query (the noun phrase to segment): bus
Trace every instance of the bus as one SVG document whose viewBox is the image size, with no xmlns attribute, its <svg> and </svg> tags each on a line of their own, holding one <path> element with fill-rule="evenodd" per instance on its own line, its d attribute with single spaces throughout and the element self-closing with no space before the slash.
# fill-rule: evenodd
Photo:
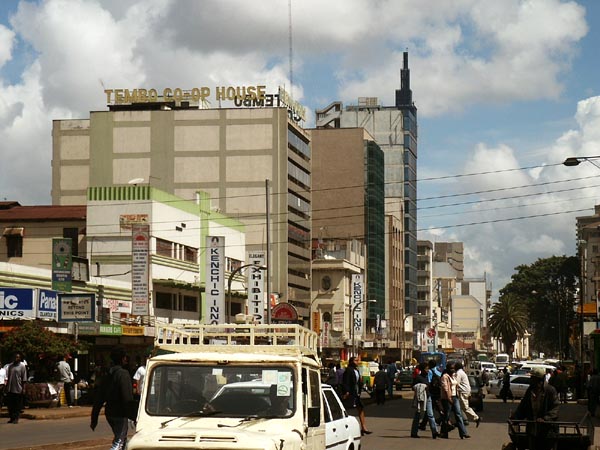
<svg viewBox="0 0 600 450">
<path fill-rule="evenodd" d="M 428 363 L 428 361 L 432 359 L 436 361 L 436 365 L 441 374 L 441 372 L 446 369 L 447 359 L 446 353 L 442 352 L 422 352 L 420 358 L 420 362 Z"/>
</svg>

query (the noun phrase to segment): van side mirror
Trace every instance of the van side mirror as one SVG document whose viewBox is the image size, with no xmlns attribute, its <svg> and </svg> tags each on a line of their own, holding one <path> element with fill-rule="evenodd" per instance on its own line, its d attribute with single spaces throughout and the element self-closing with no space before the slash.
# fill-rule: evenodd
<svg viewBox="0 0 600 450">
<path fill-rule="evenodd" d="M 316 406 L 317 407 L 309 407 L 308 410 L 308 414 L 307 421 L 308 427 L 316 427 L 320 426 L 320 407 Z"/>
</svg>

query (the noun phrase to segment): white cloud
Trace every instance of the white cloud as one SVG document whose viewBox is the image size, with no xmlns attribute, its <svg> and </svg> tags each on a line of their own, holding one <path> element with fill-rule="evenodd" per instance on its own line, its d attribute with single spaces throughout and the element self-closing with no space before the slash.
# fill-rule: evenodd
<svg viewBox="0 0 600 450">
<path fill-rule="evenodd" d="M 0 68 L 8 61 L 11 59 L 13 46 L 14 45 L 15 33 L 11 30 L 0 24 Z"/>
</svg>

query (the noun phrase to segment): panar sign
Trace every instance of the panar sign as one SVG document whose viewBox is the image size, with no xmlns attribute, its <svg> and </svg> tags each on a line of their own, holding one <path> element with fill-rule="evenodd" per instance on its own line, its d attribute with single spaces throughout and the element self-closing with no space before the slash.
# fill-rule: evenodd
<svg viewBox="0 0 600 450">
<path fill-rule="evenodd" d="M 37 317 L 41 319 L 56 319 L 58 310 L 58 292 L 51 290 L 40 289 L 39 292 L 37 306 L 38 304 L 37 313 Z"/>
</svg>

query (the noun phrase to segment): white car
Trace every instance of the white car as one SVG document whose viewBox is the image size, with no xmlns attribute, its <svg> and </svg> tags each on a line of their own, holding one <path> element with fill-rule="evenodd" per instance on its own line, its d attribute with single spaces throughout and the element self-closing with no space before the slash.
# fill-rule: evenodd
<svg viewBox="0 0 600 450">
<path fill-rule="evenodd" d="M 529 386 L 530 380 L 530 375 L 510 375 L 510 387 L 512 394 L 514 398 L 522 398 L 526 391 Z M 502 377 L 494 381 L 490 381 L 489 386 L 489 393 L 497 398 L 500 398 L 500 392 L 502 388 L 503 381 Z"/>
<path fill-rule="evenodd" d="M 360 442 L 361 432 L 360 425 L 357 418 L 348 414 L 337 394 L 331 386 L 327 385 L 322 385 L 324 411 L 326 434 L 326 446 L 327 450 L 339 450 L 360 449 Z"/>
</svg>

